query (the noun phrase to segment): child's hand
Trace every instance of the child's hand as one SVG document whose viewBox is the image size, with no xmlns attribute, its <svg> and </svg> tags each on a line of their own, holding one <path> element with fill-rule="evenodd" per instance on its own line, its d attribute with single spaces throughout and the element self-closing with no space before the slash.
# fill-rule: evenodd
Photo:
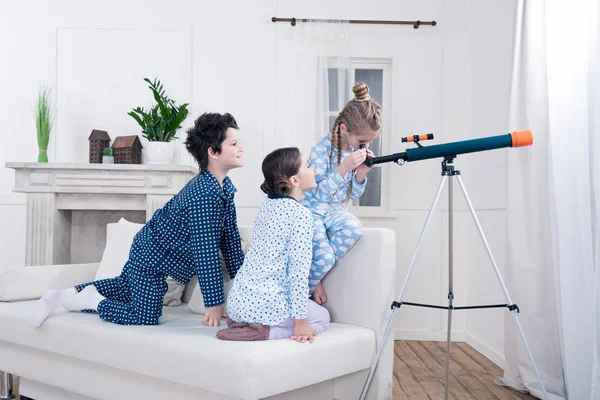
<svg viewBox="0 0 600 400">
<path fill-rule="evenodd" d="M 374 166 L 374 165 L 369 166 L 365 164 L 361 164 L 361 165 L 357 167 L 356 178 L 357 182 L 361 184 L 363 183 L 367 173 L 371 171 Z M 367 149 L 367 157 L 371 158 L 375 157 L 374 153 L 369 149 Z"/>
<path fill-rule="evenodd" d="M 364 162 L 367 156 L 367 149 L 358 149 L 353 152 L 347 157 L 346 157 L 338 167 L 338 171 L 343 178 L 348 172 L 357 168 Z"/>
<path fill-rule="evenodd" d="M 305 343 L 307 340 L 312 343 L 314 340 L 315 333 L 308 323 L 306 319 L 301 320 L 295 320 L 294 335 L 290 337 L 290 339 L 298 342 Z"/>
<path fill-rule="evenodd" d="M 206 308 L 205 314 L 202 323 L 212 327 L 216 327 L 220 325 L 220 321 L 224 314 L 223 304 L 218 306 Z"/>
</svg>

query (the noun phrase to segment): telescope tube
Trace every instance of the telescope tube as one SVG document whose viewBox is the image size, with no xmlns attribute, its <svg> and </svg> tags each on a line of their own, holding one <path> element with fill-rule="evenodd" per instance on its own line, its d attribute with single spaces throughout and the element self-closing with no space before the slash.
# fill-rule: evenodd
<svg viewBox="0 0 600 400">
<path fill-rule="evenodd" d="M 441 157 L 455 156 L 462 154 L 484 151 L 508 147 L 517 147 L 528 146 L 533 143 L 533 139 L 531 131 L 525 130 L 523 131 L 516 131 L 506 134 L 490 137 L 462 141 L 409 149 L 402 153 L 398 153 L 391 155 L 372 158 L 366 161 L 369 165 L 396 161 L 403 158 L 406 162 L 416 161 Z"/>
</svg>

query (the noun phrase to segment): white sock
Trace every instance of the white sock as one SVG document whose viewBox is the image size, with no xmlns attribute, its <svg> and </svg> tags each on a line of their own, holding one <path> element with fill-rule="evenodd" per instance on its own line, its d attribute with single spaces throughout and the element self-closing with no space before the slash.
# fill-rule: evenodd
<svg viewBox="0 0 600 400">
<path fill-rule="evenodd" d="M 97 310 L 98 306 L 100 302 L 107 299 L 99 293 L 94 285 L 87 286 L 74 297 L 64 304 L 63 306 L 66 310 L 71 311 L 93 310 Z"/>
<path fill-rule="evenodd" d="M 35 304 L 29 319 L 31 324 L 35 327 L 39 327 L 52 312 L 73 298 L 75 298 L 77 293 L 75 288 L 71 287 L 63 290 L 50 290 L 43 295 Z"/>
</svg>

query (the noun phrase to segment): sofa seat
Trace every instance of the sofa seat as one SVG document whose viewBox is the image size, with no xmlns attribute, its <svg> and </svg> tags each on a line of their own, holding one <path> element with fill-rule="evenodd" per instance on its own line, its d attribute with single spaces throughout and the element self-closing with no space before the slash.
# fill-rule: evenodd
<svg viewBox="0 0 600 400">
<path fill-rule="evenodd" d="M 218 329 L 202 325 L 202 316 L 191 312 L 185 302 L 180 307 L 164 307 L 159 326 L 121 326 L 100 320 L 96 314 L 82 313 L 69 313 L 61 309 L 52 314 L 39 329 L 33 329 L 27 319 L 34 301 L 0 303 L 0 341 L 29 348 L 52 355 L 60 355 L 115 369 L 235 398 L 257 399 L 307 386 L 369 368 L 376 346 L 375 331 L 350 324 L 332 323 L 328 330 L 317 336 L 314 343 L 299 343 L 287 340 L 252 342 L 226 342 L 216 338 L 217 330 L 225 327 L 224 320 Z M 67 387 L 61 382 L 63 389 L 93 397 L 85 383 L 72 378 Z M 54 385 L 58 382 L 43 382 Z"/>
</svg>

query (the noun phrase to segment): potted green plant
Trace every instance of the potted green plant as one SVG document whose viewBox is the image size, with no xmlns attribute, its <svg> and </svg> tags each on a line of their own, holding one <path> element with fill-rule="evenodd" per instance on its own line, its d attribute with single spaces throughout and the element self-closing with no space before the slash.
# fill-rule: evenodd
<svg viewBox="0 0 600 400">
<path fill-rule="evenodd" d="M 102 162 L 104 164 L 114 164 L 114 159 L 113 152 L 111 148 L 108 147 L 103 149 L 103 153 Z"/>
<path fill-rule="evenodd" d="M 42 163 L 48 163 L 48 158 L 47 151 L 50 138 L 50 134 L 54 123 L 55 114 L 51 102 L 51 90 L 47 85 L 42 85 L 38 90 L 38 97 L 33 109 L 36 127 L 38 150 L 38 158 L 37 162 Z"/>
<path fill-rule="evenodd" d="M 181 124 L 187 117 L 189 112 L 188 108 L 189 102 L 178 106 L 173 99 L 170 99 L 166 94 L 160 81 L 156 77 L 152 83 L 147 77 L 143 80 L 148 83 L 156 104 L 147 110 L 142 107 L 138 107 L 131 110 L 128 114 L 135 119 L 142 129 L 142 136 L 148 140 L 148 145 L 146 146 L 148 163 L 169 163 L 172 159 L 174 149 L 171 142 L 177 138 L 177 130 L 181 129 Z"/>
</svg>

